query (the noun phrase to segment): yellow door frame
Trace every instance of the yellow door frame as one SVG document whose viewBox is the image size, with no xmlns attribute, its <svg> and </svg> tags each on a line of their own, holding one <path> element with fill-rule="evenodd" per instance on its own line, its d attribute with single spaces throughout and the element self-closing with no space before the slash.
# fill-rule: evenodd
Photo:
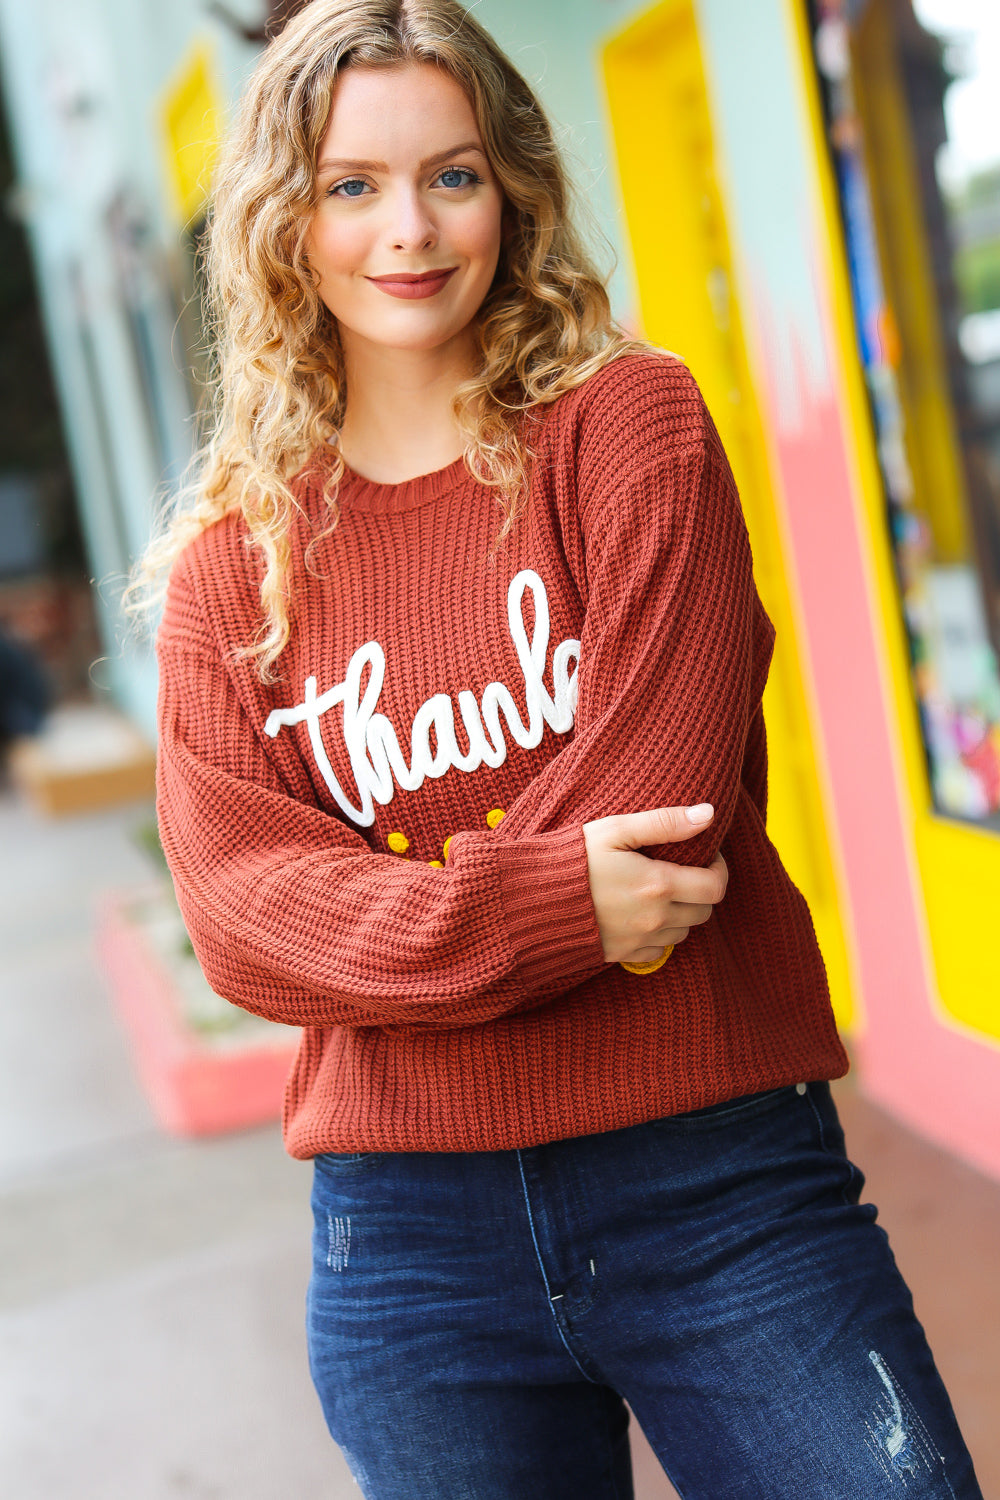
<svg viewBox="0 0 1000 1500">
<path fill-rule="evenodd" d="M 719 185 L 709 102 L 693 0 L 662 0 L 614 35 L 601 50 L 604 81 L 645 336 L 682 355 L 698 380 L 727 451 L 739 487 L 753 547 L 758 588 L 778 635 L 765 703 L 770 759 L 768 829 L 791 875 L 808 899 L 828 970 L 835 1010 L 841 1025 L 851 1024 L 855 1011 L 839 887 L 820 768 L 819 744 L 810 709 L 788 555 L 774 498 L 776 489 L 764 429 L 754 392 L 739 309 L 723 196 Z"/>
</svg>

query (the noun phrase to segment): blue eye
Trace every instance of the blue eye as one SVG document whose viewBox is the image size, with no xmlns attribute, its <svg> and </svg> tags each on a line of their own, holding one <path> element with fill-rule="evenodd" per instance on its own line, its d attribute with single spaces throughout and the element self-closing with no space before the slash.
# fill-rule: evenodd
<svg viewBox="0 0 1000 1500">
<path fill-rule="evenodd" d="M 338 183 L 332 188 L 330 192 L 349 198 L 357 198 L 364 195 L 368 185 L 361 179 L 348 179 Z"/>
<path fill-rule="evenodd" d="M 456 189 L 481 181 L 471 169 L 461 168 L 448 168 L 441 172 L 438 179 L 442 186 L 449 189 Z"/>
</svg>

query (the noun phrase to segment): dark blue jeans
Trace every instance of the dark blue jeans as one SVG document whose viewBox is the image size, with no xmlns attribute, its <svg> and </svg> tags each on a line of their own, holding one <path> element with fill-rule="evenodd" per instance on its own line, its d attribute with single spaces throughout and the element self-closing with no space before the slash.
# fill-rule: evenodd
<svg viewBox="0 0 1000 1500">
<path fill-rule="evenodd" d="M 858 1204 L 862 1177 L 848 1160 L 828 1087 L 799 1085 L 676 1118 L 525 1150 L 488 1153 L 326 1155 L 316 1159 L 314 1268 L 307 1309 L 311 1368 L 330 1428 L 368 1500 L 626 1500 L 632 1493 L 625 1400 L 684 1500 L 856 1500 L 866 1497 L 981 1499 L 973 1468 L 913 1307 L 872 1207 Z"/>
</svg>

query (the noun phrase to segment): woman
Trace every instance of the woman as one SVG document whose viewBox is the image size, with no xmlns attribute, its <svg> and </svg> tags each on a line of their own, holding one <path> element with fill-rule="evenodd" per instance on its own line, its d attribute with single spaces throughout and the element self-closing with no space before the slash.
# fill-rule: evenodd
<svg viewBox="0 0 1000 1500">
<path fill-rule="evenodd" d="M 900 1485 L 921 1495 L 978 1495 L 971 1467 L 903 1285 L 844 1150 L 826 1081 L 846 1071 L 810 920 L 764 831 L 766 763 L 761 701 L 773 636 L 754 589 L 745 529 L 724 455 L 693 380 L 679 360 L 629 343 L 611 326 L 606 295 L 567 223 L 564 180 L 547 122 L 527 85 L 455 0 L 313 0 L 262 57 L 219 177 L 209 261 L 220 339 L 220 408 L 197 490 L 149 560 L 173 565 L 161 635 L 161 831 L 191 935 L 212 985 L 244 1007 L 305 1029 L 284 1112 L 287 1149 L 316 1163 L 309 1336 L 312 1371 L 331 1430 L 370 1500 L 630 1495 L 626 1399 L 684 1497 L 867 1497 Z"/>
</svg>

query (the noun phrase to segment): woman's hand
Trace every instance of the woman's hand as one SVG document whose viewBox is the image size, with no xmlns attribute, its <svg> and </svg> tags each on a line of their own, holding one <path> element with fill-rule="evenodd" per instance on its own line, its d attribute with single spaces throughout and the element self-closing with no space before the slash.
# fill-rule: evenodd
<svg viewBox="0 0 1000 1500">
<path fill-rule="evenodd" d="M 684 940 L 691 927 L 705 923 L 725 894 L 729 871 L 720 853 L 708 867 L 682 866 L 637 853 L 642 848 L 683 841 L 706 829 L 715 814 L 710 804 L 687 808 L 665 808 L 595 820 L 584 825 L 590 888 L 606 961 L 645 965 L 661 958 L 664 948 Z"/>
</svg>

